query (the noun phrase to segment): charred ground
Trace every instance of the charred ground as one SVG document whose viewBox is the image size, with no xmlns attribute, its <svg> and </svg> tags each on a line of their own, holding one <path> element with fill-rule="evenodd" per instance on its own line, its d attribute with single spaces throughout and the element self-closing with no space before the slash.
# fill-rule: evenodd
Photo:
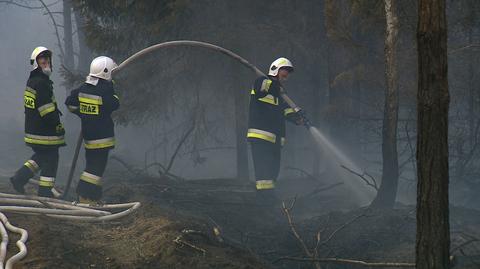
<svg viewBox="0 0 480 269">
<path fill-rule="evenodd" d="M 397 204 L 395 211 L 373 211 L 367 208 L 353 209 L 346 192 L 340 185 L 329 188 L 312 179 L 293 179 L 280 181 L 279 190 L 287 208 L 293 205 L 289 212 L 292 219 L 290 225 L 280 202 L 274 209 L 256 204 L 253 186 L 247 181 L 224 179 L 211 179 L 187 181 L 165 177 L 153 177 L 115 169 L 110 171 L 106 177 L 105 198 L 110 203 L 133 201 L 143 202 L 140 210 L 132 215 L 116 222 L 104 223 L 78 223 L 54 220 L 44 216 L 27 216 L 8 214 L 12 223 L 29 231 L 28 256 L 15 268 L 316 268 L 311 262 L 292 261 L 292 257 L 309 258 L 301 244 L 292 231 L 292 225 L 311 253 L 315 253 L 315 245 L 319 258 L 333 257 L 375 262 L 414 262 L 415 239 L 415 207 Z M 452 235 L 452 253 L 455 259 L 456 268 L 478 268 L 480 261 L 480 245 L 477 241 L 480 236 L 480 211 L 452 207 L 451 211 Z M 328 263 L 321 268 L 365 268 L 343 263 Z M 298 187 L 300 181 L 304 187 L 310 185 L 310 191 L 299 196 Z M 16 239 L 12 237 L 9 247 L 9 255 L 16 249 L 14 243 Z M 9 185 L 2 185 L 3 191 L 10 191 Z"/>
</svg>

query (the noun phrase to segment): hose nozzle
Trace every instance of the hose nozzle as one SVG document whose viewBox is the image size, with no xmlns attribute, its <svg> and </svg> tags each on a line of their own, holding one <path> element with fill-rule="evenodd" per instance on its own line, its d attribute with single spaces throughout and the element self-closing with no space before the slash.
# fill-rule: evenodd
<svg viewBox="0 0 480 269">
<path fill-rule="evenodd" d="M 306 113 L 306 111 L 302 109 L 298 109 L 296 112 L 298 116 L 301 120 L 304 126 L 308 129 L 312 126 L 311 121 L 307 118 Z"/>
</svg>

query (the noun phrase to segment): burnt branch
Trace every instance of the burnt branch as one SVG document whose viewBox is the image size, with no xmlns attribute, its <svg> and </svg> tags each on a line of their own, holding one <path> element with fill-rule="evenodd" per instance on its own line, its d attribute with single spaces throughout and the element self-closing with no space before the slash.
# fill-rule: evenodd
<svg viewBox="0 0 480 269">
<path fill-rule="evenodd" d="M 364 172 L 364 173 L 361 174 L 354 171 L 343 165 L 341 165 L 342 168 L 355 175 L 359 177 L 369 186 L 373 188 L 378 192 L 379 188 L 376 181 L 374 177 L 369 174 Z M 369 177 L 369 179 L 368 180 L 365 176 Z"/>
<path fill-rule="evenodd" d="M 297 231 L 297 230 L 293 221 L 293 217 L 291 216 L 291 212 L 294 206 L 296 201 L 296 197 L 290 202 L 290 206 L 289 204 L 288 208 L 284 200 L 282 203 L 282 209 L 284 213 L 287 218 L 289 226 L 293 234 L 297 240 L 298 240 L 302 247 L 306 255 L 312 259 L 312 258 L 316 258 L 316 254 L 311 252 L 304 241 L 301 237 Z M 314 262 L 316 268 L 318 269 L 322 268 L 318 262 Z"/>
<path fill-rule="evenodd" d="M 168 174 L 173 165 L 173 164 L 178 153 L 182 146 L 193 131 L 195 128 L 195 122 L 185 133 L 180 140 L 174 152 L 171 157 L 169 162 L 165 169 L 163 174 L 165 175 Z"/>
<path fill-rule="evenodd" d="M 194 250 L 198 251 L 198 252 L 202 253 L 203 256 L 206 256 L 206 250 L 195 245 L 187 241 L 184 237 L 186 235 L 192 234 L 196 235 L 200 235 L 204 237 L 208 238 L 204 233 L 199 231 L 187 229 L 183 229 L 181 234 L 174 239 L 173 242 L 180 246 L 187 246 Z"/>
<path fill-rule="evenodd" d="M 344 259 L 338 258 L 321 258 L 317 259 L 298 257 L 281 257 L 272 263 L 278 263 L 278 262 L 286 260 L 302 262 L 330 263 L 341 264 L 348 264 L 361 266 L 366 267 L 385 267 L 406 268 L 414 268 L 416 263 L 407 263 L 385 262 L 367 262 L 359 260 Z"/>
</svg>

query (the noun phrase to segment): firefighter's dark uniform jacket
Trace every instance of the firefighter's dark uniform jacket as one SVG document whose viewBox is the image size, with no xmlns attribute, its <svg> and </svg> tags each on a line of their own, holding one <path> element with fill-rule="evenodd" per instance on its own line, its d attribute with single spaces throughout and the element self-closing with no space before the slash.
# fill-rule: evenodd
<svg viewBox="0 0 480 269">
<path fill-rule="evenodd" d="M 60 118 L 61 113 L 58 109 L 53 92 L 53 82 L 38 68 L 32 71 L 31 71 L 24 94 L 25 118 L 25 139 L 26 144 L 32 147 L 47 149 L 50 148 L 57 148 L 65 145 L 63 125 L 61 125 Z"/>
<path fill-rule="evenodd" d="M 112 82 L 101 79 L 99 79 L 97 85 L 85 83 L 80 87 L 72 91 L 65 103 L 70 111 L 78 115 L 81 119 L 82 131 L 86 150 L 107 149 L 112 149 L 115 145 L 114 128 L 114 124 L 110 114 L 119 108 L 119 102 L 118 97 L 115 93 Z"/>
<path fill-rule="evenodd" d="M 259 77 L 255 82 L 251 92 L 249 116 L 249 121 L 247 137 L 251 143 L 252 149 L 252 155 L 254 164 L 257 190 L 269 190 L 274 189 L 276 179 L 278 176 L 280 165 L 281 146 L 285 143 L 285 120 L 295 121 L 297 116 L 294 112 L 284 101 L 280 96 L 280 85 L 278 81 L 269 77 Z"/>
<path fill-rule="evenodd" d="M 270 78 L 271 77 L 260 77 L 255 80 L 253 88 L 251 92 L 248 130 L 247 137 L 249 141 L 262 140 L 270 142 L 270 143 L 283 145 L 285 142 L 285 119 L 294 120 L 293 114 L 295 114 L 292 108 L 290 108 L 280 96 L 280 85 L 278 81 Z"/>
</svg>

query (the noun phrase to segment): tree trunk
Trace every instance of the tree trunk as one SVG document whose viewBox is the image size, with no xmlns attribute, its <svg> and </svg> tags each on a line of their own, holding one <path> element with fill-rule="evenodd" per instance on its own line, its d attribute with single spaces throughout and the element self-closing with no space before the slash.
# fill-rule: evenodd
<svg viewBox="0 0 480 269">
<path fill-rule="evenodd" d="M 417 225 L 416 248 L 416 269 L 445 269 L 450 268 L 449 255 L 450 240 L 449 231 L 449 215 L 448 192 L 449 177 L 448 156 L 448 119 L 449 99 L 447 69 L 447 28 L 445 4 L 445 0 L 419 0 L 418 9 L 417 41 L 418 51 L 418 68 L 419 73 L 418 82 L 418 112 L 417 125 L 418 129 L 417 150 L 417 168 L 418 174 L 417 197 Z"/>
<path fill-rule="evenodd" d="M 71 1 L 69 0 L 64 0 L 63 3 L 63 18 L 64 38 L 64 42 L 65 52 L 63 62 L 64 65 L 67 69 L 72 70 L 74 66 L 73 42 L 72 33 L 72 21 L 71 12 L 72 8 Z"/>
<path fill-rule="evenodd" d="M 246 137 L 247 123 L 248 119 L 247 115 L 248 99 L 248 95 L 243 91 L 237 87 L 234 88 L 235 116 L 236 151 L 237 178 L 242 179 L 248 180 L 249 175 L 248 158 L 248 150 Z"/>
<path fill-rule="evenodd" d="M 399 25 L 396 10 L 396 0 L 384 0 L 386 16 L 385 49 L 385 63 L 386 87 L 383 126 L 382 133 L 383 137 L 382 146 L 383 162 L 382 179 L 380 187 L 376 197 L 371 205 L 378 208 L 393 208 L 395 202 L 397 190 L 399 174 L 397 147 L 397 135 L 398 113 L 399 99 L 397 77 L 398 79 L 396 62 L 397 56 L 396 49 L 397 45 Z"/>
<path fill-rule="evenodd" d="M 246 137 L 248 121 L 248 105 L 250 92 L 247 88 L 243 88 L 242 77 L 240 75 L 243 69 L 236 63 L 232 61 L 230 64 L 230 69 L 233 74 L 237 74 L 230 79 L 232 86 L 231 88 L 234 101 L 235 138 L 236 154 L 236 176 L 238 179 L 249 180 L 248 150 L 248 145 Z M 251 49 L 248 45 L 241 41 L 246 39 L 243 35 L 244 31 L 238 30 L 235 22 L 239 20 L 242 6 L 240 2 L 232 1 L 225 1 L 223 8 L 226 11 L 231 10 L 235 10 L 239 11 L 226 17 L 225 25 L 226 29 L 231 29 L 227 32 L 236 32 L 236 34 L 224 37 L 226 47 L 234 49 L 240 55 L 246 56 L 248 51 Z"/>
<path fill-rule="evenodd" d="M 236 178 L 249 181 L 248 147 L 248 143 L 246 138 L 248 118 L 248 112 L 249 92 L 248 88 L 243 87 L 244 83 L 239 80 L 243 77 L 239 75 L 231 77 L 232 88 L 231 88 L 234 101 L 235 121 L 235 135 L 236 157 Z M 236 63 L 232 61 L 230 70 L 235 74 L 241 74 L 241 67 Z"/>
<path fill-rule="evenodd" d="M 475 77 L 474 76 L 474 68 L 473 59 L 475 59 L 473 54 L 470 50 L 468 53 L 468 69 L 467 73 L 468 79 L 467 84 L 468 82 L 468 115 L 469 137 L 469 144 L 472 149 L 475 146 L 476 134 L 475 128 L 476 130 L 475 101 L 476 97 L 475 94 L 476 90 L 474 84 Z M 468 44 L 473 44 L 472 32 L 473 30 L 471 26 L 468 30 Z M 474 8 L 471 8 L 471 12 L 473 13 Z M 470 14 L 474 18 L 474 14 Z"/>
<path fill-rule="evenodd" d="M 84 72 L 88 72 L 89 68 L 90 62 L 92 59 L 92 54 L 90 50 L 86 44 L 85 29 L 84 31 L 85 24 L 84 20 L 79 12 L 79 11 L 74 10 L 74 14 L 77 30 L 78 41 L 79 47 L 78 62 L 77 69 Z"/>
</svg>

